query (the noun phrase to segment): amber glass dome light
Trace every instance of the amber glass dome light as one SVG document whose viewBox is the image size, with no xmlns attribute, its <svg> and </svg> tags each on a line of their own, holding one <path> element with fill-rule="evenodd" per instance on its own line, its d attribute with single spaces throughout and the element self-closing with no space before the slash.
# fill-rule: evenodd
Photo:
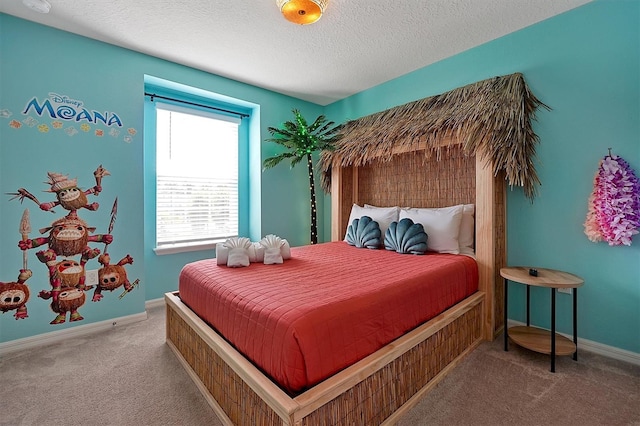
<svg viewBox="0 0 640 426">
<path fill-rule="evenodd" d="M 316 22 L 322 15 L 329 0 L 275 0 L 281 12 L 286 19 L 291 22 L 302 25 L 310 24 Z"/>
</svg>

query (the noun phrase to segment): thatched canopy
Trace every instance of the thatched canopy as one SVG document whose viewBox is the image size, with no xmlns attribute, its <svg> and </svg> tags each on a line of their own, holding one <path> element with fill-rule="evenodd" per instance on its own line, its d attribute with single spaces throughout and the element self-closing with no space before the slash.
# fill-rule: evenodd
<svg viewBox="0 0 640 426">
<path fill-rule="evenodd" d="M 343 126 L 340 133 L 341 137 L 332 151 L 324 151 L 321 156 L 319 166 L 322 173 L 322 186 L 325 191 L 331 191 L 331 167 L 363 166 L 375 160 L 388 160 L 397 153 L 420 149 L 424 149 L 425 155 L 440 154 L 444 141 L 452 139 L 462 144 L 466 152 L 481 155 L 482 159 L 492 161 L 495 175 L 504 170 L 509 185 L 523 186 L 526 197 L 533 199 L 540 183 L 533 162 L 538 136 L 533 132 L 531 122 L 539 105 L 549 109 L 531 93 L 521 72 L 477 82 L 439 95 L 426 98 L 347 122 Z"/>
</svg>

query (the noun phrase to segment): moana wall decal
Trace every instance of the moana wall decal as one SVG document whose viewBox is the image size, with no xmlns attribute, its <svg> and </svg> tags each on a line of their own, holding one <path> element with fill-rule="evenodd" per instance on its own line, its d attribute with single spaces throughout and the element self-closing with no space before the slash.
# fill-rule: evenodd
<svg viewBox="0 0 640 426">
<path fill-rule="evenodd" d="M 125 291 L 119 296 L 121 298 L 136 287 L 140 281 L 129 282 L 124 266 L 133 263 L 133 258 L 128 254 L 112 266 L 106 249 L 113 240 L 112 233 L 117 213 L 117 197 L 114 201 L 108 232 L 104 234 L 93 234 L 97 228 L 88 225 L 78 214 L 79 210 L 97 211 L 100 205 L 96 202 L 89 202 L 88 195 L 98 196 L 102 190 L 102 178 L 111 174 L 100 165 L 94 172 L 95 185 L 87 190 L 82 190 L 77 183 L 77 179 L 69 179 L 67 175 L 55 172 L 48 172 L 48 192 L 55 194 L 55 201 L 41 202 L 30 192 L 24 188 L 20 188 L 14 193 L 8 193 L 21 202 L 28 198 L 37 204 L 41 210 L 55 213 L 54 208 L 59 206 L 68 211 L 66 215 L 55 220 L 49 226 L 38 230 L 44 237 L 29 238 L 31 227 L 28 208 L 24 211 L 19 230 L 22 237 L 17 246 L 23 251 L 23 267 L 20 272 L 17 282 L 0 283 L 0 309 L 3 313 L 15 310 L 14 318 L 19 319 L 28 318 L 26 304 L 29 299 L 30 291 L 25 281 L 33 275 L 27 267 L 27 250 L 42 248 L 35 253 L 38 260 L 47 267 L 50 288 L 39 290 L 38 297 L 45 300 L 51 300 L 50 308 L 57 315 L 49 324 L 60 324 L 66 322 L 68 312 L 70 322 L 84 320 L 78 309 L 83 306 L 86 300 L 85 292 L 96 287 L 92 299 L 93 303 L 102 300 L 102 290 L 112 291 L 123 286 Z M 98 270 L 99 282 L 86 285 L 86 264 L 96 257 L 102 267 Z M 102 256 L 99 248 L 91 247 L 90 243 L 104 243 L 105 247 Z"/>
</svg>

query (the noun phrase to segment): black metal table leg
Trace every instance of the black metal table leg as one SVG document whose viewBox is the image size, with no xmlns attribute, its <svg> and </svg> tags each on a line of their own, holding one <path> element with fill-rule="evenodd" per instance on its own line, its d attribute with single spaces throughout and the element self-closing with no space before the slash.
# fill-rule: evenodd
<svg viewBox="0 0 640 426">
<path fill-rule="evenodd" d="M 504 331 L 504 351 L 508 351 L 508 328 L 507 324 L 508 316 L 507 310 L 508 304 L 508 281 L 506 278 L 504 281 L 504 304 L 503 302 L 504 308 L 503 307 L 504 315 L 504 323 L 503 327 Z"/>
<path fill-rule="evenodd" d="M 530 325 L 530 286 L 528 285 L 526 285 L 526 303 L 527 307 L 526 312 L 526 324 L 528 328 Z"/>
<path fill-rule="evenodd" d="M 573 341 L 575 345 L 575 351 L 573 355 L 573 360 L 577 361 L 578 352 L 577 349 L 577 288 L 573 288 Z"/>
<path fill-rule="evenodd" d="M 556 344 L 556 338 L 555 334 L 556 330 L 556 317 L 555 313 L 556 297 L 556 289 L 551 287 L 551 355 L 551 372 L 555 372 L 555 366 Z"/>
</svg>

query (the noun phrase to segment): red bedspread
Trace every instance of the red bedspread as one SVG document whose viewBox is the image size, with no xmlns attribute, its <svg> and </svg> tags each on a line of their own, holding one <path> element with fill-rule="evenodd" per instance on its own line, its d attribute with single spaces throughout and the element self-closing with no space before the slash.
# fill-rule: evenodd
<svg viewBox="0 0 640 426">
<path fill-rule="evenodd" d="M 185 266 L 180 275 L 179 296 L 192 310 L 211 325 L 243 354 L 288 392 L 297 393 L 310 387 L 377 350 L 386 344 L 457 303 L 477 290 L 478 272 L 476 261 L 466 256 L 442 254 L 411 255 L 382 250 L 358 249 L 342 241 L 292 248 L 292 258 L 279 265 L 252 264 L 242 269 L 216 265 L 215 259 L 195 262 Z"/>
</svg>

